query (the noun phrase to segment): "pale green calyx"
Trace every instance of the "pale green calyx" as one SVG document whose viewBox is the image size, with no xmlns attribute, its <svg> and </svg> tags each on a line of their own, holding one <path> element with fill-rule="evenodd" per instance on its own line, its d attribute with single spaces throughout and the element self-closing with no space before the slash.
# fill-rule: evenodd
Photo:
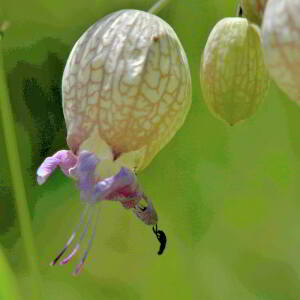
<svg viewBox="0 0 300 300">
<path fill-rule="evenodd" d="M 269 85 L 269 77 L 264 62 L 259 28 L 255 25 L 242 18 L 225 18 L 218 22 L 210 34 L 202 56 L 200 71 L 200 80 L 204 99 L 209 108 L 216 117 L 225 121 L 230 125 L 234 125 L 238 122 L 246 119 L 253 115 L 263 101 Z"/>
</svg>

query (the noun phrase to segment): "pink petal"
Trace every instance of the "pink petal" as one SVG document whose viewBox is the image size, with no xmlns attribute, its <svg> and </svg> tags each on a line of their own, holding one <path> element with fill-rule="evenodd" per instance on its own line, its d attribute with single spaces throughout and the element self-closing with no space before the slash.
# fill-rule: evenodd
<svg viewBox="0 0 300 300">
<path fill-rule="evenodd" d="M 73 151 L 65 150 L 61 150 L 56 153 L 52 156 L 51 157 L 47 157 L 37 170 L 37 181 L 39 185 L 43 184 L 56 168 L 57 168 L 58 165 L 64 173 L 65 175 L 70 176 L 69 171 L 70 168 L 74 167 L 77 162 L 77 157 L 71 152 Z"/>
<path fill-rule="evenodd" d="M 56 158 L 52 157 L 47 157 L 38 169 L 37 172 L 37 181 L 39 185 L 43 184 L 51 174 L 56 168 L 60 161 Z"/>
<path fill-rule="evenodd" d="M 61 161 L 60 162 L 59 166 L 66 176 L 70 176 L 70 169 L 74 168 L 77 163 L 78 159 L 78 157 L 74 155 L 72 151 L 68 150 L 60 150 L 62 151 L 58 151 L 53 157 L 57 158 Z"/>
<path fill-rule="evenodd" d="M 130 195 L 125 195 L 121 192 L 125 190 L 131 191 L 132 187 L 134 190 L 136 187 L 136 180 L 135 176 L 132 171 L 126 168 L 122 168 L 117 175 L 98 181 L 95 186 L 92 196 L 93 201 L 108 200 L 114 200 L 119 197 L 129 196 Z"/>
<path fill-rule="evenodd" d="M 95 177 L 95 171 L 97 166 L 100 161 L 94 153 L 86 151 L 81 151 L 78 160 L 75 170 L 72 169 L 72 174 L 76 174 L 77 179 L 79 179 L 79 187 L 82 191 L 89 193 L 93 188 L 94 183 L 96 182 Z"/>
</svg>

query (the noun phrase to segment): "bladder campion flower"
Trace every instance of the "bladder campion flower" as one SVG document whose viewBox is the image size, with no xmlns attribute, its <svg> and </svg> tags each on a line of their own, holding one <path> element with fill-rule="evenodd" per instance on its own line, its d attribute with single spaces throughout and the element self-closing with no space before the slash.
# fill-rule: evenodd
<svg viewBox="0 0 300 300">
<path fill-rule="evenodd" d="M 131 209 L 146 225 L 156 225 L 152 229 L 161 243 L 160 255 L 166 244 L 166 238 L 163 232 L 157 229 L 158 217 L 153 205 L 140 186 L 135 173 L 147 166 L 162 147 L 166 145 L 183 123 L 191 104 L 191 79 L 186 55 L 175 32 L 165 21 L 154 15 L 136 10 L 122 10 L 107 16 L 89 28 L 75 44 L 67 61 L 62 80 L 63 108 L 67 129 L 67 140 L 70 150 L 62 150 L 44 160 L 37 172 L 37 182 L 43 184 L 58 165 L 67 177 L 75 179 L 80 190 L 80 196 L 86 204 L 79 223 L 63 249 L 51 264 L 54 265 L 58 262 L 75 238 L 79 227 L 83 222 L 85 214 L 88 214 L 88 220 L 77 244 L 68 256 L 60 264 L 66 264 L 78 251 L 92 221 L 96 203 L 106 200 L 118 201 L 127 209 Z M 91 238 L 80 262 L 76 267 L 75 275 L 81 270 L 95 235 L 96 225 L 94 225 Z"/>
<path fill-rule="evenodd" d="M 200 74 L 200 80 L 204 99 L 210 110 L 216 117 L 225 121 L 230 125 L 233 125 L 252 116 L 263 101 L 269 85 L 269 78 L 264 63 L 259 28 L 255 25 L 250 23 L 247 19 L 237 17 L 223 19 L 216 24 L 210 34 L 203 53 L 201 61 Z"/>
<path fill-rule="evenodd" d="M 262 33 L 265 58 L 265 62 L 271 76 L 280 88 L 289 96 L 291 100 L 295 101 L 300 105 L 300 21 L 299 17 L 300 9 L 300 2 L 293 0 L 286 0 L 282 1 L 274 0 L 270 0 L 267 5 L 262 26 Z"/>
</svg>

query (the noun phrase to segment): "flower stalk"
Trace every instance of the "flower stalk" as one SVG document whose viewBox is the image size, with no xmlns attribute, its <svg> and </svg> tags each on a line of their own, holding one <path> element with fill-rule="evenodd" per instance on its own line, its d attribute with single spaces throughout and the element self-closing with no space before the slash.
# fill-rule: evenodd
<svg viewBox="0 0 300 300">
<path fill-rule="evenodd" d="M 42 299 L 40 279 L 40 276 L 37 264 L 37 257 L 34 242 L 30 217 L 27 205 L 26 195 L 24 183 L 21 169 L 20 158 L 18 151 L 18 145 L 16 136 L 15 123 L 12 112 L 6 80 L 2 53 L 3 35 L 3 31 L 0 37 L 0 110 L 4 136 L 9 165 L 15 197 L 21 235 L 23 242 L 25 254 L 32 278 L 32 284 L 31 288 L 32 294 L 32 299 Z"/>
<path fill-rule="evenodd" d="M 157 14 L 171 1 L 169 0 L 160 0 L 154 4 L 148 11 L 149 13 L 153 14 Z"/>
</svg>

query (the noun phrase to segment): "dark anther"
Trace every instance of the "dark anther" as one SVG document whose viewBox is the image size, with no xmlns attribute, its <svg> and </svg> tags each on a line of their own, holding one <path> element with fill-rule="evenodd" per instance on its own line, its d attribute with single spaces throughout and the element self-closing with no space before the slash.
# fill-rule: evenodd
<svg viewBox="0 0 300 300">
<path fill-rule="evenodd" d="M 52 262 L 51 264 L 53 267 L 62 256 L 64 254 L 68 247 L 64 247 L 64 248 L 59 254 Z"/>
<path fill-rule="evenodd" d="M 157 228 L 157 223 L 153 228 L 152 227 L 153 231 L 157 238 L 160 243 L 160 248 L 158 252 L 158 255 L 161 255 L 163 253 L 166 246 L 167 240 L 165 233 Z"/>
</svg>

